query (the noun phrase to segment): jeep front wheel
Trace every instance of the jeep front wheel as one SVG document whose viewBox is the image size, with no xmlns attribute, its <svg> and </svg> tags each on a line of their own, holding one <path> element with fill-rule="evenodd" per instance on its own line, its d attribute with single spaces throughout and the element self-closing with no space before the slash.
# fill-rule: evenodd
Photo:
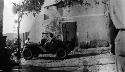
<svg viewBox="0 0 125 72">
<path fill-rule="evenodd" d="M 31 50 L 26 48 L 25 50 L 24 48 L 23 54 L 22 52 L 23 58 L 27 60 L 32 59 L 33 55 L 32 51 Z"/>
<path fill-rule="evenodd" d="M 57 58 L 61 58 L 61 59 L 66 57 L 67 54 L 65 49 L 58 49 L 57 53 L 56 51 L 56 56 Z"/>
</svg>

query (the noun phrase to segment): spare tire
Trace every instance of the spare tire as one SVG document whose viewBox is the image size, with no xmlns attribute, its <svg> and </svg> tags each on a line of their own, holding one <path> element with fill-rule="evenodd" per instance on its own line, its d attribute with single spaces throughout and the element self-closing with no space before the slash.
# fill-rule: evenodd
<svg viewBox="0 0 125 72">
<path fill-rule="evenodd" d="M 61 59 L 65 58 L 67 54 L 65 49 L 61 48 L 59 48 L 56 53 L 56 57 Z"/>
<path fill-rule="evenodd" d="M 23 58 L 27 60 L 29 60 L 33 58 L 33 54 L 31 50 L 27 48 L 25 48 L 22 54 Z"/>
</svg>

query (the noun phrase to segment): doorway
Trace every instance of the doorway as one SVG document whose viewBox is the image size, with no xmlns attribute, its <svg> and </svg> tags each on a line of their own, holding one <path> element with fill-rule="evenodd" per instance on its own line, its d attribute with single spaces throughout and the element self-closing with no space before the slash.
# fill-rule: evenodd
<svg viewBox="0 0 125 72">
<path fill-rule="evenodd" d="M 67 42 L 71 42 L 75 44 L 75 46 L 78 45 L 77 34 L 77 22 L 63 22 L 62 25 L 62 29 L 63 37 L 63 41 Z"/>
</svg>

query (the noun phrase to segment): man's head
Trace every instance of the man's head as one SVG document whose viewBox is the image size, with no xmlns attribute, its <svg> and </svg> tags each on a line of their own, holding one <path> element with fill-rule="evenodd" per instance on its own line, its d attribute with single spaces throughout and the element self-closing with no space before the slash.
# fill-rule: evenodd
<svg viewBox="0 0 125 72">
<path fill-rule="evenodd" d="M 50 37 L 53 38 L 53 34 L 51 33 L 50 32 Z"/>
<path fill-rule="evenodd" d="M 44 38 L 48 38 L 49 37 L 53 38 L 54 35 L 51 33 L 42 33 L 42 37 Z"/>
</svg>

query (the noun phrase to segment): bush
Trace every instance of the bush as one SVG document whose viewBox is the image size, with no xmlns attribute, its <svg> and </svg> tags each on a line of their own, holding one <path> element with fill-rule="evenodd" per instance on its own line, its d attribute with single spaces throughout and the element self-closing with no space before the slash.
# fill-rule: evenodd
<svg viewBox="0 0 125 72">
<path fill-rule="evenodd" d="M 104 47 L 108 47 L 109 46 L 109 42 L 105 40 L 91 40 L 93 41 L 86 42 L 84 41 L 80 43 L 80 48 L 87 49 L 87 48 L 91 48 Z"/>
</svg>

